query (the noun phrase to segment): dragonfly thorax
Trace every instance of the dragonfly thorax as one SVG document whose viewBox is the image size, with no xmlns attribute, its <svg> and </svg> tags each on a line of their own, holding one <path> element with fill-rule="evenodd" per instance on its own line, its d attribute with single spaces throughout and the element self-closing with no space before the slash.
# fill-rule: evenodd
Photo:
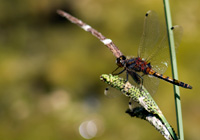
<svg viewBox="0 0 200 140">
<path fill-rule="evenodd" d="M 127 70 L 129 71 L 142 72 L 146 74 L 148 74 L 151 69 L 151 67 L 150 63 L 149 63 L 144 60 L 143 60 L 139 57 L 133 57 L 128 59 L 123 55 L 121 56 L 120 57 L 116 59 L 116 62 L 119 67 L 123 67 Z"/>
<path fill-rule="evenodd" d="M 136 72 L 143 72 L 144 74 L 148 74 L 151 69 L 151 67 L 150 63 L 147 62 L 143 60 L 139 57 L 135 57 L 135 58 L 126 59 L 126 67 L 128 70 L 132 70 Z"/>
</svg>

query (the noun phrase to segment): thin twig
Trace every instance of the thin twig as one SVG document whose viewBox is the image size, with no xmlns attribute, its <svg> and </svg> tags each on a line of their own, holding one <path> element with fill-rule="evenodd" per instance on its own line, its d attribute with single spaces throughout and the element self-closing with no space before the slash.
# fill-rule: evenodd
<svg viewBox="0 0 200 140">
<path fill-rule="evenodd" d="M 99 32 L 93 28 L 89 25 L 83 22 L 79 19 L 73 16 L 66 12 L 61 10 L 57 10 L 57 13 L 62 16 L 64 17 L 73 23 L 79 26 L 86 31 L 91 33 L 91 34 L 99 39 L 102 43 L 108 47 L 116 58 L 118 58 L 123 55 L 122 53 L 112 41 L 112 40 L 107 38 L 104 36 Z"/>
</svg>

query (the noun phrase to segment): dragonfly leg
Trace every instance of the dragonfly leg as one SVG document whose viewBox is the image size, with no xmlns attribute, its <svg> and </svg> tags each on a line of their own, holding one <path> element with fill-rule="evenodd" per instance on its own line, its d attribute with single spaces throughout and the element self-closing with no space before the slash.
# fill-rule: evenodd
<svg viewBox="0 0 200 140">
<path fill-rule="evenodd" d="M 145 74 L 140 75 L 138 74 L 141 80 L 141 87 L 143 84 L 143 77 Z"/>
<path fill-rule="evenodd" d="M 133 70 L 127 70 L 127 75 L 126 79 L 128 82 L 128 73 L 138 85 L 143 85 L 143 75 L 139 75 L 138 73 Z"/>
<path fill-rule="evenodd" d="M 112 73 L 114 76 L 114 72 L 120 68 L 118 66 Z"/>
<path fill-rule="evenodd" d="M 128 80 L 128 75 L 129 77 L 128 72 L 127 70 L 126 73 L 126 78 L 125 82 L 129 81 Z"/>
<path fill-rule="evenodd" d="M 125 68 L 121 71 L 118 73 L 113 73 L 120 67 L 118 67 L 111 73 L 114 75 L 118 75 L 122 73 L 126 70 Z"/>
<path fill-rule="evenodd" d="M 143 89 L 143 78 L 144 74 L 142 75 L 140 75 L 138 74 L 141 81 L 140 84 L 140 91 L 144 90 Z"/>
</svg>

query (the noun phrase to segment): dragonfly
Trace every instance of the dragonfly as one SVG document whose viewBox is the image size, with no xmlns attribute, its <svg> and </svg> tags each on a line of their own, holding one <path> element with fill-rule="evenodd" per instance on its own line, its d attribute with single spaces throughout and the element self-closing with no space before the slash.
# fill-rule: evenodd
<svg viewBox="0 0 200 140">
<path fill-rule="evenodd" d="M 139 45 L 138 52 L 138 56 L 129 58 L 122 54 L 122 53 L 118 48 L 113 42 L 112 40 L 107 38 L 89 25 L 85 23 L 79 19 L 73 16 L 68 13 L 58 9 L 57 13 L 83 29 L 99 39 L 105 46 L 107 46 L 116 58 L 116 63 L 118 67 L 113 71 L 113 73 L 119 68 L 123 68 L 123 70 L 115 74 L 120 74 L 126 71 L 127 81 L 129 74 L 135 82 L 135 84 L 140 86 L 143 85 L 152 95 L 156 92 L 160 79 L 181 87 L 188 89 L 192 89 L 192 86 L 190 85 L 162 74 L 167 70 L 168 65 L 170 61 L 167 35 L 162 36 L 160 30 L 158 17 L 156 13 L 152 10 L 148 11 L 145 15 L 144 24 L 144 28 L 141 40 Z M 173 30 L 176 49 L 176 51 L 181 40 L 183 30 L 181 26 L 176 25 L 171 28 Z"/>
</svg>

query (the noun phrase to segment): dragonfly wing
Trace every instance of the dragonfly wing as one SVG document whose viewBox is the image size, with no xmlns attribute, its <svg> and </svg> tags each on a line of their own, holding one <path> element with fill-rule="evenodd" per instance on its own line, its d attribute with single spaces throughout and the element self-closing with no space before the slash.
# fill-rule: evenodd
<svg viewBox="0 0 200 140">
<path fill-rule="evenodd" d="M 175 45 L 176 53 L 178 52 L 178 48 L 180 45 L 180 43 L 182 39 L 183 31 L 183 27 L 179 25 L 176 25 L 172 27 L 173 32 L 174 36 Z"/>
<path fill-rule="evenodd" d="M 128 71 L 128 74 L 133 78 L 129 78 L 129 82 L 131 82 L 131 84 L 139 88 L 141 88 L 141 85 L 140 85 L 143 79 L 143 84 L 144 86 L 148 91 L 151 95 L 154 95 L 157 90 L 159 83 L 159 79 L 153 76 L 149 75 L 145 74 L 147 75 L 143 75 L 143 73 L 136 73 L 132 71 Z M 141 77 L 143 78 L 140 78 Z"/>
<path fill-rule="evenodd" d="M 156 51 L 155 52 L 155 53 L 151 59 L 151 63 L 152 69 L 161 74 L 163 74 L 166 70 L 168 66 L 170 60 L 169 53 L 168 40 L 167 35 L 165 35 Z M 144 84 L 145 88 L 148 90 L 151 95 L 155 94 L 155 93 L 157 90 L 159 83 L 160 80 L 157 78 L 149 75 L 145 75 L 143 76 Z M 172 27 L 174 35 L 175 47 L 177 53 L 177 50 L 181 40 L 183 32 L 183 28 L 180 26 L 177 25 Z"/>
<path fill-rule="evenodd" d="M 161 42 L 157 49 L 153 55 L 153 58 L 152 56 L 150 60 L 152 68 L 152 69 L 159 73 L 163 74 L 166 70 L 170 61 L 169 53 L 169 49 L 168 40 L 167 34 L 166 34 L 161 41 Z M 180 26 L 177 25 L 172 27 L 174 35 L 175 47 L 177 53 L 177 50 L 181 40 L 183 32 L 183 28 Z"/>
<path fill-rule="evenodd" d="M 109 85 L 106 89 L 105 87 L 104 94 L 107 98 L 115 98 L 123 94 L 118 90 L 110 86 Z"/>
<path fill-rule="evenodd" d="M 157 46 L 156 45 L 160 37 L 160 29 L 159 24 L 158 17 L 156 13 L 156 12 L 150 10 L 146 13 L 144 21 L 144 27 L 142 37 L 139 45 L 138 52 L 138 56 L 144 59 L 145 59 L 151 55 L 154 51 Z"/>
<path fill-rule="evenodd" d="M 144 75 L 143 78 L 144 82 L 143 83 L 144 86 L 151 95 L 152 96 L 156 93 L 160 80 L 157 78 L 153 76 L 148 75 Z"/>
</svg>

